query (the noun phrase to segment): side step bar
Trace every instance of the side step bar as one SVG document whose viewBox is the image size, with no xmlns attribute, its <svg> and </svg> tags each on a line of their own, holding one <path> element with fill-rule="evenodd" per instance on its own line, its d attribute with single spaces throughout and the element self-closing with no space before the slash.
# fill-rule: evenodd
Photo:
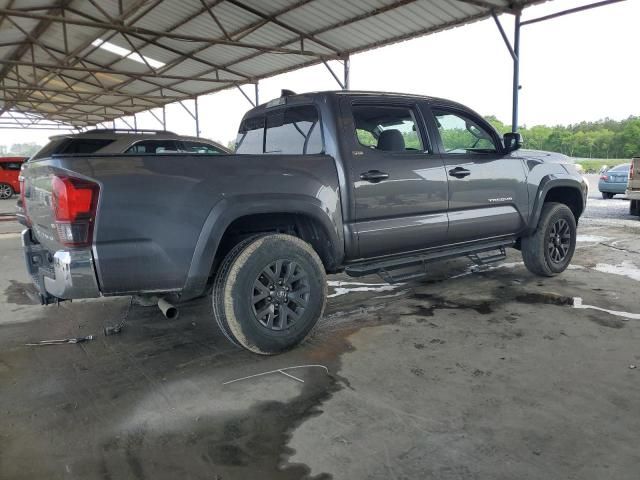
<svg viewBox="0 0 640 480">
<path fill-rule="evenodd" d="M 404 282 L 424 277 L 427 273 L 427 264 L 436 261 L 463 256 L 467 256 L 476 264 L 483 265 L 506 259 L 505 248 L 515 245 L 515 240 L 508 240 L 502 239 L 497 241 L 451 248 L 425 253 L 379 260 L 377 261 L 354 264 L 346 267 L 345 272 L 348 276 L 359 277 L 374 274 L 380 275 L 385 282 L 392 283 Z M 393 271 L 412 269 L 407 272 L 399 272 L 394 276 Z"/>
</svg>

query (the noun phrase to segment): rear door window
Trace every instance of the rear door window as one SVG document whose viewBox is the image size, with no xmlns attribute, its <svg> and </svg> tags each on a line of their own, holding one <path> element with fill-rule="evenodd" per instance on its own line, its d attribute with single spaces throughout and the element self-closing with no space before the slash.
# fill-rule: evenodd
<svg viewBox="0 0 640 480">
<path fill-rule="evenodd" d="M 352 110 L 354 121 L 356 138 L 361 145 L 376 151 L 410 152 L 421 152 L 429 149 L 425 147 L 418 130 L 416 118 L 412 108 L 386 105 L 353 105 Z"/>
<path fill-rule="evenodd" d="M 265 147 L 265 154 L 317 154 L 323 151 L 322 137 L 317 110 L 312 106 L 301 106 L 281 109 L 271 112 L 267 116 Z"/>
</svg>

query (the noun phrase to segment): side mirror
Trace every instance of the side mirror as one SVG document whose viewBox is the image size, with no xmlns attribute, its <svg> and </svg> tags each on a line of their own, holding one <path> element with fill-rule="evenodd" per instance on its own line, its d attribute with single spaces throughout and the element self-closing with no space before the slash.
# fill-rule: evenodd
<svg viewBox="0 0 640 480">
<path fill-rule="evenodd" d="M 504 144 L 505 149 L 507 153 L 517 150 L 521 148 L 523 144 L 522 135 L 517 132 L 509 132 L 504 134 L 503 138 Z"/>
</svg>

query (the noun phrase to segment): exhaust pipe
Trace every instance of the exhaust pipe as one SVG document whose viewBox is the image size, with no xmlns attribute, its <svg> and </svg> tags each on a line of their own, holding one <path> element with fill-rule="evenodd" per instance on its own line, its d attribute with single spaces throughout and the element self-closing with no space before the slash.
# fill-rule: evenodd
<svg viewBox="0 0 640 480">
<path fill-rule="evenodd" d="M 167 319 L 176 319 L 179 313 L 177 308 L 163 298 L 159 299 L 157 304 L 159 308 L 163 314 Z"/>
</svg>

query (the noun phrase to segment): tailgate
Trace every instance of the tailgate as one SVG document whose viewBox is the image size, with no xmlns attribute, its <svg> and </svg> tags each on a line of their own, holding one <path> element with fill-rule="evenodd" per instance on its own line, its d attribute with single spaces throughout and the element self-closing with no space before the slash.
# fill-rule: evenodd
<svg viewBox="0 0 640 480">
<path fill-rule="evenodd" d="M 630 167 L 628 185 L 627 189 L 630 191 L 640 191 L 640 156 L 632 159 L 631 165 Z"/>
</svg>

